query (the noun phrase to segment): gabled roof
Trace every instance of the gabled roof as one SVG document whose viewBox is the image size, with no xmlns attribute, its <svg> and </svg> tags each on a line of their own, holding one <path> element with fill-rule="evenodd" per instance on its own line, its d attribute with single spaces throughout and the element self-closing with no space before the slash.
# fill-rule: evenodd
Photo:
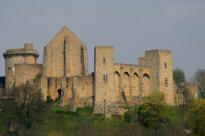
<svg viewBox="0 0 205 136">
<path fill-rule="evenodd" d="M 85 45 L 73 32 L 65 25 L 54 37 L 48 44 L 47 46 L 49 46 L 52 42 L 57 41 L 55 40 L 59 38 L 58 37 L 62 36 L 60 35 L 68 36 L 72 36 L 73 37 L 80 42 L 81 42 L 85 49 L 86 49 L 86 46 Z"/>
</svg>

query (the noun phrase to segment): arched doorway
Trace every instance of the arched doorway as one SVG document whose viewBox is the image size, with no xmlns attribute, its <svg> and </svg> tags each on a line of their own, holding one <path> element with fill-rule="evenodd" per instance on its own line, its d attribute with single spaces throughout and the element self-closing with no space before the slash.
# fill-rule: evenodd
<svg viewBox="0 0 205 136">
<path fill-rule="evenodd" d="M 141 90 L 143 90 L 142 94 L 144 95 L 142 96 L 147 96 L 150 92 L 150 78 L 148 74 L 144 74 L 143 77 L 143 89 Z"/>
<path fill-rule="evenodd" d="M 137 73 L 134 73 L 132 77 L 131 84 L 132 82 L 132 96 L 139 96 L 139 78 Z"/>
<path fill-rule="evenodd" d="M 123 89 L 125 96 L 129 96 L 130 85 L 130 81 L 128 72 L 125 72 L 123 75 Z"/>
</svg>

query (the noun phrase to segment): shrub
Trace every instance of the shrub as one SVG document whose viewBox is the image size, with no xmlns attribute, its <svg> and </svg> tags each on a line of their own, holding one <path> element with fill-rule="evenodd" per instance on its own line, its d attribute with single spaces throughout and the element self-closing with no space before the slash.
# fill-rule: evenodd
<svg viewBox="0 0 205 136">
<path fill-rule="evenodd" d="M 134 106 L 135 107 L 131 107 L 127 108 L 130 109 L 126 112 L 125 113 L 123 116 L 124 120 L 124 121 L 129 122 L 133 121 L 137 121 L 138 116 L 137 115 L 138 111 L 138 107 Z"/>
<path fill-rule="evenodd" d="M 194 131 L 194 133 L 198 134 L 200 136 L 204 136 L 205 134 L 205 99 L 201 99 L 199 100 L 198 100 L 192 103 L 191 109 L 188 112 L 185 117 L 186 122 L 190 128 Z"/>
<path fill-rule="evenodd" d="M 47 100 L 46 103 L 52 103 L 53 102 L 53 98 L 52 100 L 50 96 L 47 96 Z"/>
<path fill-rule="evenodd" d="M 138 116 L 139 119 L 142 125 L 150 131 L 155 135 L 157 135 L 165 130 L 166 126 L 169 121 L 167 110 L 167 106 L 164 100 L 164 94 L 158 91 L 154 91 L 154 92 L 150 94 L 150 95 L 146 97 L 144 103 L 139 107 Z"/>
</svg>

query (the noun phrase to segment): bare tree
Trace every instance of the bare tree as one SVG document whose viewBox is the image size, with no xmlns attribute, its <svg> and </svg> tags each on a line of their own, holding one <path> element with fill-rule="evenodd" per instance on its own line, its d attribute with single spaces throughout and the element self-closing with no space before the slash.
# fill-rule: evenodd
<svg viewBox="0 0 205 136">
<path fill-rule="evenodd" d="M 41 121 L 40 117 L 42 112 L 44 109 L 44 104 L 42 104 L 42 99 L 40 91 L 33 86 L 29 84 L 22 84 L 21 86 L 15 87 L 11 89 L 11 94 L 13 95 L 15 102 L 15 106 L 13 110 L 13 119 L 11 120 L 11 124 L 10 128 L 15 127 L 11 130 L 14 131 L 18 128 L 19 129 L 19 133 L 23 133 L 26 132 L 27 129 L 24 128 L 30 128 L 35 124 L 40 121 Z"/>
<path fill-rule="evenodd" d="M 200 98 L 205 98 L 205 70 L 203 69 L 199 70 L 195 73 L 193 80 L 194 78 L 194 80 L 197 84 Z"/>
<path fill-rule="evenodd" d="M 38 90 L 33 86 L 29 84 L 23 84 L 17 87 L 14 87 L 14 89 L 12 91 L 14 95 L 15 101 L 19 104 L 24 104 L 24 105 L 37 103 L 41 103 L 42 98 L 41 95 L 40 91 Z"/>
</svg>

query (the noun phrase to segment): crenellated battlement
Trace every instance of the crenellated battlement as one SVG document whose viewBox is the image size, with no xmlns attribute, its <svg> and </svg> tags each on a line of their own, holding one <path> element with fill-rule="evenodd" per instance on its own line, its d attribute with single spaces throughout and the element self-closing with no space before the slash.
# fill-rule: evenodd
<svg viewBox="0 0 205 136">
<path fill-rule="evenodd" d="M 33 48 L 33 44 L 26 44 L 25 43 L 24 48 L 11 49 L 6 51 L 3 55 L 4 57 L 5 58 L 19 56 L 25 56 L 23 57 L 28 56 L 32 56 L 36 58 L 40 57 L 39 56 L 39 55 L 38 51 Z"/>
</svg>

